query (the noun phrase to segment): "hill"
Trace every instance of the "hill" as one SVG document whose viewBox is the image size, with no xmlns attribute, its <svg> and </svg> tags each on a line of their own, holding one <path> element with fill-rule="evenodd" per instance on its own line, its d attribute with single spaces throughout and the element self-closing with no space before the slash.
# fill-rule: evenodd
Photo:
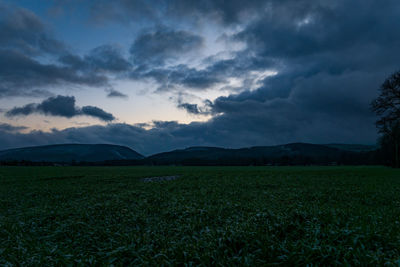
<svg viewBox="0 0 400 267">
<path fill-rule="evenodd" d="M 0 151 L 0 161 L 11 166 L 15 160 L 18 165 L 23 161 L 27 163 L 40 164 L 44 162 L 55 163 L 73 163 L 79 165 L 173 165 L 314 165 L 333 165 L 337 164 L 354 165 L 382 164 L 379 155 L 373 146 L 337 144 L 330 144 L 324 145 L 304 143 L 294 143 L 285 145 L 269 146 L 260 146 L 245 148 L 231 149 L 216 147 L 204 147 L 200 146 L 160 153 L 145 157 L 127 147 L 115 145 L 99 144 L 94 145 L 82 144 L 70 144 L 29 147 Z"/>
<path fill-rule="evenodd" d="M 377 149 L 377 146 L 371 145 L 353 144 L 338 144 L 332 143 L 334 144 L 323 144 L 326 146 L 336 148 L 343 150 L 357 152 L 364 152 L 373 151 Z"/>
<path fill-rule="evenodd" d="M 53 145 L 29 147 L 14 149 L 0 151 L 0 161 L 21 161 L 44 162 L 53 162 L 66 163 L 75 161 L 76 162 L 100 162 L 110 160 L 136 160 L 145 158 L 142 155 L 131 149 L 124 146 L 104 144 L 62 144 L 58 145 Z"/>
<path fill-rule="evenodd" d="M 347 147 L 342 144 L 343 150 L 339 144 L 331 145 L 320 145 L 304 143 L 293 143 L 291 144 L 272 146 L 260 146 L 247 148 L 233 149 L 227 149 L 215 147 L 193 147 L 156 154 L 149 157 L 146 160 L 152 164 L 159 165 L 177 164 L 178 165 L 241 165 L 258 164 L 263 165 L 267 164 L 280 165 L 319 164 L 369 164 L 373 159 L 374 151 L 355 150 L 353 147 Z"/>
</svg>

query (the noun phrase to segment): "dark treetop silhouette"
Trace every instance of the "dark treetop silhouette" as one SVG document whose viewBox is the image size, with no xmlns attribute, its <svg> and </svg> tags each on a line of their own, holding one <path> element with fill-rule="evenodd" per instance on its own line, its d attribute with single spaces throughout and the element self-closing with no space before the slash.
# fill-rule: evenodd
<svg viewBox="0 0 400 267">
<path fill-rule="evenodd" d="M 399 72 L 394 73 L 384 81 L 380 88 L 380 95 L 371 103 L 372 109 L 379 117 L 376 123 L 377 128 L 382 135 L 380 142 L 384 154 L 388 155 L 393 167 L 400 167 L 399 155 L 400 135 L 400 70 Z"/>
</svg>

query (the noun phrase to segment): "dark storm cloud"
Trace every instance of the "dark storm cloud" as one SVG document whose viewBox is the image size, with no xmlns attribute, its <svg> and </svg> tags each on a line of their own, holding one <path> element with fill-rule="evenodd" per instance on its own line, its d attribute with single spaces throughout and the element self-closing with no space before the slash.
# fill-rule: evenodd
<svg viewBox="0 0 400 267">
<path fill-rule="evenodd" d="M 344 123 L 338 120 L 332 120 L 322 116 L 316 121 L 310 121 L 304 113 L 297 115 L 298 110 L 295 105 L 290 113 L 286 103 L 276 102 L 265 107 L 258 107 L 254 113 L 247 112 L 233 116 L 218 116 L 207 122 L 195 122 L 188 124 L 180 124 L 176 122 L 154 122 L 152 129 L 147 130 L 138 126 L 125 124 L 109 124 L 103 127 L 99 125 L 61 130 L 54 130 L 50 132 L 34 131 L 25 134 L 17 133 L 8 133 L 0 130 L 0 138 L 5 141 L 0 143 L 0 149 L 10 148 L 31 145 L 39 145 L 65 143 L 109 143 L 129 146 L 140 153 L 147 155 L 159 152 L 199 145 L 231 147 L 236 148 L 257 145 L 269 145 L 303 141 L 304 142 L 324 143 L 337 142 L 368 143 L 374 135 L 368 130 L 368 123 L 360 125 L 356 119 L 352 118 L 348 119 Z M 276 117 L 276 113 L 267 115 L 269 111 L 274 108 L 282 112 L 280 117 Z M 247 108 L 251 107 L 252 103 L 246 103 Z M 358 135 L 353 134 L 357 128 Z M 294 126 L 289 125 L 296 121 Z M 301 133 L 302 139 L 298 138 Z"/>
<path fill-rule="evenodd" d="M 189 67 L 185 65 L 178 65 L 178 66 L 167 68 L 154 68 L 148 71 L 140 72 L 136 71 L 131 74 L 131 78 L 136 79 L 146 79 L 150 78 L 156 81 L 159 85 L 158 91 L 174 91 L 179 86 L 195 89 L 199 90 L 206 89 L 222 81 L 223 77 L 218 73 L 212 73 L 208 70 L 198 70 Z"/>
<path fill-rule="evenodd" d="M 225 24 L 230 24 L 248 18 L 249 13 L 262 10 L 268 4 L 275 1 L 255 0 L 244 1 L 236 0 L 227 1 L 221 0 L 204 0 L 196 1 L 174 0 L 155 0 L 151 1 L 135 0 L 118 0 L 111 2 L 103 0 L 93 2 L 91 9 L 91 14 L 93 19 L 98 22 L 117 21 L 124 23 L 135 21 L 149 20 L 159 22 L 165 20 L 166 17 L 178 20 L 195 20 L 214 19 Z"/>
<path fill-rule="evenodd" d="M 264 67 L 278 71 L 277 75 L 265 78 L 260 87 L 255 90 L 245 90 L 241 93 L 219 98 L 214 101 L 211 111 L 221 115 L 204 124 L 208 130 L 224 129 L 233 135 L 224 138 L 235 144 L 251 145 L 256 144 L 283 143 L 299 141 L 316 142 L 355 142 L 374 143 L 376 136 L 374 124 L 375 117 L 369 109 L 369 103 L 376 96 L 379 86 L 387 76 L 399 67 L 400 55 L 397 51 L 400 41 L 400 34 L 393 31 L 393 25 L 399 26 L 400 5 L 392 0 L 385 6 L 373 1 L 351 3 L 340 1 L 333 3 L 321 1 L 310 2 L 300 1 L 294 2 L 284 1 L 279 4 L 271 4 L 266 12 L 259 14 L 259 18 L 253 21 L 234 37 L 247 43 L 246 51 L 241 52 L 241 57 L 236 57 L 227 64 L 223 61 L 215 62 L 208 67 L 213 75 L 220 73 L 221 80 L 229 74 L 247 73 L 253 70 L 260 70 Z M 186 103 L 182 108 L 195 114 L 199 113 L 198 106 Z M 234 64 L 239 60 L 244 64 Z"/>
<path fill-rule="evenodd" d="M 133 21 L 150 20 L 148 19 L 157 21 L 161 13 L 155 8 L 159 3 L 158 7 L 161 8 L 161 1 L 159 2 L 143 0 L 120 0 L 111 2 L 106 0 L 101 0 L 97 1 L 92 1 L 90 13 L 92 18 L 95 22 L 102 23 L 110 21 L 117 21 L 121 22 L 126 23 Z"/>
<path fill-rule="evenodd" d="M 44 64 L 19 52 L 6 50 L 0 48 L 0 62 L 7 62 L 7 64 L 0 64 L 0 97 L 20 95 L 31 95 L 36 93 L 34 92 L 45 92 L 49 86 L 71 84 L 78 85 L 101 86 L 108 81 L 106 77 L 98 75 L 94 73 L 80 73 L 69 67 L 61 66 L 54 64 Z"/>
<path fill-rule="evenodd" d="M 76 55 L 68 53 L 58 58 L 59 62 L 73 69 L 82 73 L 87 74 L 99 72 L 112 73 L 121 73 L 127 71 L 132 67 L 130 63 L 123 57 L 122 52 L 118 47 L 111 45 L 102 45 L 91 50 L 88 54 L 83 57 Z"/>
<path fill-rule="evenodd" d="M 85 106 L 81 108 L 80 113 L 84 115 L 90 116 L 101 119 L 101 120 L 106 121 L 110 121 L 115 120 L 115 117 L 110 113 L 108 113 L 101 109 L 97 107 L 93 106 Z"/>
<path fill-rule="evenodd" d="M 230 60 L 211 59 L 205 68 L 199 69 L 184 65 L 161 65 L 179 54 L 180 44 L 171 48 L 171 42 L 159 37 L 168 32 L 179 32 L 173 29 L 142 34 L 132 47 L 135 69 L 129 72 L 132 79 L 154 79 L 159 85 L 158 90 L 176 91 L 193 89 L 202 90 L 224 83 L 231 77 L 245 79 L 254 72 L 259 73 L 266 70 L 275 70 L 277 75 L 260 79 L 258 88 L 250 88 L 245 84 L 237 93 L 218 98 L 206 107 L 214 117 L 208 121 L 185 124 L 174 122 L 155 122 L 144 129 L 137 125 L 115 124 L 58 130 L 47 133 L 39 131 L 23 134 L 0 131 L 1 145 L 9 147 L 36 144 L 63 143 L 112 143 L 130 146 L 142 153 L 147 154 L 195 145 L 237 147 L 299 142 L 328 143 L 332 142 L 355 143 L 374 143 L 376 139 L 375 117 L 368 109 L 370 101 L 377 95 L 379 86 L 388 75 L 399 68 L 400 26 L 400 4 L 394 0 L 389 0 L 384 3 L 372 0 L 360 1 L 324 1 L 293 0 L 273 1 L 156 1 L 152 2 L 119 0 L 111 3 L 97 0 L 92 12 L 104 21 L 108 19 L 131 21 L 141 15 L 156 20 L 162 16 L 184 16 L 180 23 L 184 24 L 189 19 L 217 22 L 218 27 L 236 27 L 241 30 L 228 38 L 245 43 L 245 50 L 237 52 Z M 177 104 L 189 113 L 200 114 L 202 106 L 184 101 Z M 82 64 L 88 64 L 85 58 L 71 57 L 64 67 L 73 69 Z M 150 39 L 157 45 L 157 49 L 146 45 Z M 33 107 L 27 106 L 25 113 Z M 142 57 L 139 63 L 136 57 Z"/>
<path fill-rule="evenodd" d="M 0 132 L 18 132 L 18 131 L 27 129 L 27 127 L 23 126 L 16 126 L 6 123 L 0 123 Z"/>
<path fill-rule="evenodd" d="M 181 103 L 176 107 L 181 108 L 185 110 L 189 113 L 197 115 L 201 114 L 201 112 L 197 104 L 183 103 Z"/>
<path fill-rule="evenodd" d="M 33 113 L 38 112 L 37 107 L 37 105 L 33 103 L 31 103 L 21 107 L 15 107 L 8 111 L 7 111 L 5 115 L 8 117 L 19 116 L 27 116 Z"/>
<path fill-rule="evenodd" d="M 39 104 L 31 103 L 21 107 L 16 107 L 6 112 L 6 117 L 23 116 L 27 116 L 36 113 L 40 113 L 45 115 L 56 116 L 71 118 L 77 116 L 84 115 L 93 117 L 105 121 L 111 121 L 116 118 L 112 115 L 97 107 L 91 106 L 85 106 L 81 108 L 76 107 L 75 102 L 75 97 L 71 96 L 65 96 L 57 95 L 59 96 L 47 98 Z"/>
<path fill-rule="evenodd" d="M 33 131 L 27 134 L 15 133 L 8 133 L 0 130 L 0 138 L 5 141 L 0 143 L 0 149 L 4 149 L 18 146 L 33 145 L 39 145 L 59 143 L 108 143 L 126 145 L 141 153 L 149 154 L 161 151 L 166 151 L 180 147 L 191 146 L 197 144 L 213 144 L 217 138 L 221 138 L 221 136 L 212 137 L 216 132 L 211 129 L 210 133 L 204 132 L 206 124 L 193 123 L 189 125 L 172 122 L 154 122 L 154 129 L 146 130 L 140 127 L 126 124 L 110 124 L 106 126 L 92 126 L 77 128 L 71 128 L 63 130 L 53 130 L 49 133 L 40 131 Z"/>
<path fill-rule="evenodd" d="M 226 83 L 228 78 L 232 77 L 239 78 L 247 78 L 249 71 L 255 71 L 264 70 L 275 66 L 274 59 L 256 59 L 248 55 L 250 53 L 237 53 L 235 59 L 223 60 L 209 60 L 209 65 L 203 69 L 196 69 L 183 64 L 164 68 L 154 67 L 151 69 L 138 67 L 130 73 L 130 78 L 135 80 L 148 79 L 152 79 L 159 84 L 158 92 L 169 91 L 180 91 L 188 89 L 199 90 L 206 90 L 216 85 Z"/>
<path fill-rule="evenodd" d="M 33 13 L 25 9 L 0 3 L 0 61 L 7 64 L 0 64 L 0 98 L 11 96 L 47 96 L 52 94 L 48 91 L 55 86 L 82 86 L 103 87 L 108 85 L 108 78 L 106 74 L 113 74 L 127 71 L 131 65 L 128 61 L 124 59 L 120 50 L 112 45 L 105 45 L 95 48 L 83 58 L 70 52 L 66 45 L 52 36 L 48 27 Z"/>
<path fill-rule="evenodd" d="M 179 99 L 178 102 L 177 108 L 178 106 L 178 108 L 186 110 L 187 113 L 195 115 L 210 115 L 213 113 L 212 110 L 212 102 L 209 100 L 205 100 L 202 105 L 195 104 L 183 102 L 182 99 Z"/>
<path fill-rule="evenodd" d="M 110 89 L 108 92 L 107 97 L 112 98 L 128 98 L 128 95 L 122 93 L 114 89 Z"/>
<path fill-rule="evenodd" d="M 258 59 L 271 60 L 282 63 L 275 67 L 279 75 L 266 78 L 262 86 L 253 91 L 247 90 L 239 94 L 218 98 L 213 105 L 213 111 L 224 114 L 217 119 L 228 129 L 237 129 L 241 126 L 249 130 L 249 137 L 263 133 L 277 143 L 299 140 L 317 142 L 322 142 L 336 138 L 345 142 L 374 142 L 376 134 L 373 124 L 375 117 L 369 110 L 369 103 L 376 96 L 378 87 L 391 72 L 399 68 L 400 56 L 396 51 L 400 41 L 400 35 L 392 31 L 391 25 L 399 26 L 400 22 L 396 19 L 400 13 L 400 6 L 392 0 L 388 5 L 381 5 L 375 1 L 359 2 L 355 4 L 339 1 L 331 5 L 321 1 L 305 4 L 292 16 L 282 16 L 286 14 L 291 14 L 294 3 L 283 5 L 271 6 L 271 13 L 266 13 L 235 36 L 248 44 L 247 50 L 255 54 Z M 261 135 L 256 139 L 261 140 Z"/>
<path fill-rule="evenodd" d="M 38 105 L 36 107 L 35 111 L 37 112 L 41 112 L 47 115 L 58 116 L 60 116 L 70 118 L 74 116 L 79 113 L 78 109 L 75 106 L 75 97 L 71 96 L 60 96 L 59 94 L 59 96 L 48 98 Z M 19 115 L 8 111 L 7 115 Z M 23 114 L 26 115 L 28 114 Z"/>
<path fill-rule="evenodd" d="M 49 32 L 49 30 L 35 14 L 25 9 L 8 6 L 0 2 L 0 47 L 12 50 L 20 51 L 26 54 L 30 54 L 35 55 L 44 53 L 57 54 L 65 52 L 66 48 L 64 44 L 53 37 Z"/>
<path fill-rule="evenodd" d="M 186 31 L 170 29 L 165 27 L 157 27 L 154 31 L 146 32 L 138 36 L 131 47 L 130 52 L 136 65 L 160 65 L 164 64 L 166 60 L 176 58 L 201 47 L 203 43 L 202 37 Z"/>
<path fill-rule="evenodd" d="M 85 58 L 89 65 L 92 66 L 93 70 L 97 71 L 101 70 L 113 72 L 117 72 L 126 71 L 130 69 L 131 65 L 122 55 L 121 51 L 117 47 L 110 45 L 104 45 L 96 48 L 91 51 Z"/>
</svg>

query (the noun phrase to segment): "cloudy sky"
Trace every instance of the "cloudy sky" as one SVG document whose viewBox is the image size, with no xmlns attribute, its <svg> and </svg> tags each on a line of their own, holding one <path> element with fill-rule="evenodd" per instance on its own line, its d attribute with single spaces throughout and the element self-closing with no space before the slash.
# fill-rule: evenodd
<svg viewBox="0 0 400 267">
<path fill-rule="evenodd" d="M 377 135 L 374 124 L 375 118 L 369 108 L 369 103 L 378 93 L 378 88 L 387 76 L 400 68 L 400 4 L 398 0 L 263 0 L 232 1 L 214 0 L 109 0 L 0 1 L 0 149 L 59 143 L 107 143 L 125 145 L 143 154 L 148 154 L 196 145 L 238 147 L 281 144 L 291 142 L 376 144 Z"/>
</svg>

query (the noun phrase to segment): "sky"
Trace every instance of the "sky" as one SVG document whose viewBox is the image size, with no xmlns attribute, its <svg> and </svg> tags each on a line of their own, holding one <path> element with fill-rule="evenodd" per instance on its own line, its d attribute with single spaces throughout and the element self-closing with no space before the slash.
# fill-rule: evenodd
<svg viewBox="0 0 400 267">
<path fill-rule="evenodd" d="M 378 137 L 375 125 L 376 117 L 370 109 L 370 103 L 378 94 L 379 87 L 388 76 L 400 68 L 400 2 L 396 0 L 336 0 L 249 0 L 245 1 L 203 0 L 194 1 L 180 0 L 62 0 L 56 1 L 0 0 L 0 149 L 63 143 L 101 143 L 125 145 L 145 155 L 193 146 L 216 146 L 232 148 L 282 144 L 295 142 L 375 144 Z"/>
</svg>

